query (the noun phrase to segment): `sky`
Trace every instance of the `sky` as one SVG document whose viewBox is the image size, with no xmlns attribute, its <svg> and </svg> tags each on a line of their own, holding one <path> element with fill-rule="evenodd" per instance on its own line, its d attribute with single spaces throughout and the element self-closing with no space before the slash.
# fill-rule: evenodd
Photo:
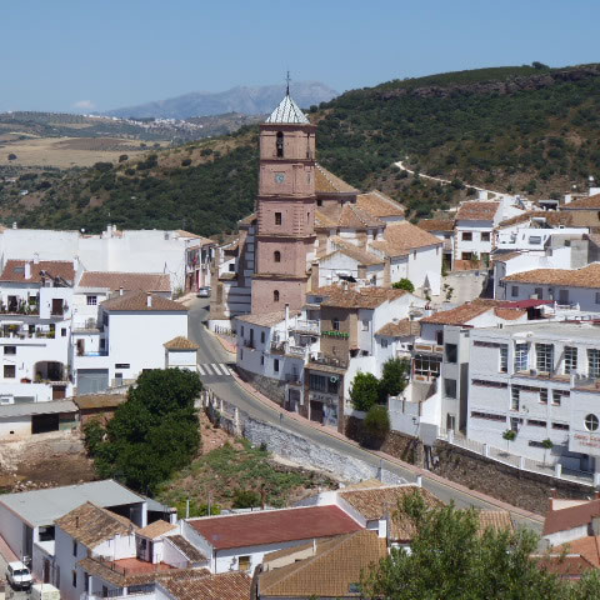
<svg viewBox="0 0 600 600">
<path fill-rule="evenodd" d="M 220 92 L 238 85 L 263 85 L 283 82 L 288 68 L 294 81 L 321 81 L 340 91 L 373 85 L 393 79 L 483 67 L 528 64 L 536 60 L 555 67 L 600 61 L 596 40 L 600 13 L 599 0 L 372 0 L 101 0 L 38 0 L 16 1 L 0 0 L 0 110 L 37 110 L 67 112 L 101 111 L 173 97 L 192 91 Z"/>
</svg>

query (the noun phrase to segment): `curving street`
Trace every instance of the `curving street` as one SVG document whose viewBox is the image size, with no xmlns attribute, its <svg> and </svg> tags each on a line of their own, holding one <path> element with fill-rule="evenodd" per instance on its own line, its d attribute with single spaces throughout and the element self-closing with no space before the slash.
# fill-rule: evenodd
<svg viewBox="0 0 600 600">
<path fill-rule="evenodd" d="M 507 508 L 505 504 L 476 493 L 471 493 L 466 488 L 435 476 L 429 475 L 416 468 L 411 468 L 393 459 L 383 459 L 375 453 L 359 447 L 353 443 L 328 434 L 326 429 L 318 425 L 313 426 L 299 419 L 285 417 L 281 420 L 279 409 L 242 388 L 226 367 L 234 362 L 234 356 L 228 353 L 204 325 L 208 312 L 208 301 L 196 299 L 190 304 L 189 337 L 199 345 L 198 358 L 201 379 L 205 385 L 213 390 L 217 395 L 234 404 L 253 417 L 288 429 L 316 443 L 362 460 L 376 467 L 381 465 L 386 470 L 403 477 L 408 481 L 415 481 L 418 472 L 423 475 L 423 486 L 445 502 L 453 501 L 459 507 L 475 507 L 485 509 Z M 542 519 L 515 508 L 511 512 L 516 522 L 540 532 L 542 525 Z"/>
</svg>

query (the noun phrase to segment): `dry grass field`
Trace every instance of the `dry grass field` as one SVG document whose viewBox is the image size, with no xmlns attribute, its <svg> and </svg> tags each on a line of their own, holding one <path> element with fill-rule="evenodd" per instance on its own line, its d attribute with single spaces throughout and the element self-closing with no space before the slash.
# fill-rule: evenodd
<svg viewBox="0 0 600 600">
<path fill-rule="evenodd" d="M 122 154 L 126 154 L 131 158 L 151 150 L 152 143 L 144 148 L 140 147 L 140 142 L 116 138 L 71 138 L 67 137 L 51 138 L 9 139 L 11 136 L 4 134 L 0 140 L 0 166 L 9 165 L 27 167 L 55 167 L 63 169 L 79 166 L 84 167 L 90 166 L 100 161 L 116 163 Z M 18 158 L 9 162 L 8 158 L 9 154 L 15 154 Z M 169 146 L 168 142 L 161 142 L 162 147 Z"/>
</svg>

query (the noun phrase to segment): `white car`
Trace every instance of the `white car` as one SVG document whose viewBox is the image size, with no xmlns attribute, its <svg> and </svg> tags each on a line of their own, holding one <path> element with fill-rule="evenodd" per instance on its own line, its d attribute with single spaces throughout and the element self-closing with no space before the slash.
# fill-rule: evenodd
<svg viewBox="0 0 600 600">
<path fill-rule="evenodd" d="M 197 297 L 201 298 L 202 297 L 210 297 L 211 289 L 209 286 L 204 286 L 206 287 L 201 287 L 199 288 L 197 293 Z"/>
<path fill-rule="evenodd" d="M 8 563 L 6 571 L 6 581 L 15 589 L 30 589 L 32 584 L 32 576 L 30 570 L 20 561 Z"/>
</svg>

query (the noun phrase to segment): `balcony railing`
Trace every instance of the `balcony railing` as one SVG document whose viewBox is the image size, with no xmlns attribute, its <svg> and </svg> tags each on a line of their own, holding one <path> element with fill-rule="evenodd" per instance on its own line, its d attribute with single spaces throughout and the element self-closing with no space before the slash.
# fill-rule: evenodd
<svg viewBox="0 0 600 600">
<path fill-rule="evenodd" d="M 320 335 L 320 326 L 319 321 L 313 320 L 298 320 L 295 324 L 291 326 L 291 330 L 301 333 L 305 333 L 315 335 Z"/>
<path fill-rule="evenodd" d="M 342 359 L 328 355 L 320 353 L 313 353 L 310 358 L 311 362 L 328 366 L 336 367 L 342 369 L 346 369 L 348 366 L 348 362 L 346 359 Z"/>
<path fill-rule="evenodd" d="M 271 353 L 276 354 L 283 354 L 300 358 L 306 358 L 307 354 L 307 350 L 305 347 L 292 344 L 288 341 L 272 341 L 271 344 Z"/>
</svg>

